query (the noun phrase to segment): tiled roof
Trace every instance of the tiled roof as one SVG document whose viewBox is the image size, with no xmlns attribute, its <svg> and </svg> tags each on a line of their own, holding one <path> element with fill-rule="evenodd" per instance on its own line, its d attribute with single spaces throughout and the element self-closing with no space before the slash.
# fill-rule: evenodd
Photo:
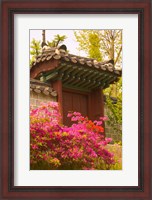
<svg viewBox="0 0 152 200">
<path fill-rule="evenodd" d="M 115 69 L 114 66 L 114 61 L 112 60 L 103 62 L 99 62 L 94 59 L 90 58 L 82 57 L 70 54 L 68 54 L 65 50 L 56 48 L 49 48 L 45 50 L 44 49 L 41 55 L 37 56 L 36 60 L 33 64 L 31 68 L 38 64 L 42 62 L 51 60 L 52 58 L 58 60 L 62 60 L 64 61 L 73 63 L 79 65 L 86 66 L 90 68 L 94 68 L 102 71 L 109 72 L 115 72 L 113 73 L 119 76 L 120 75 L 121 77 L 121 70 Z"/>
<path fill-rule="evenodd" d="M 90 91 L 98 87 L 106 88 L 107 87 L 111 84 L 119 80 L 120 77 L 122 73 L 121 70 L 115 69 L 114 66 L 114 61 L 112 60 L 107 61 L 103 62 L 97 62 L 95 59 L 83 57 L 78 56 L 67 53 L 64 49 L 56 48 L 46 48 L 48 49 L 43 49 L 42 54 L 38 56 L 37 57 L 30 70 L 30 74 L 31 78 L 42 80 L 45 82 L 53 82 L 57 80 L 62 80 L 63 87 L 75 89 L 81 90 Z"/>
<path fill-rule="evenodd" d="M 34 79 L 30 79 L 30 91 L 34 91 L 34 92 L 39 94 L 40 93 L 41 93 L 48 96 L 50 95 L 54 97 L 58 96 L 57 95 L 57 93 L 50 85 L 50 84 L 45 83 Z"/>
</svg>

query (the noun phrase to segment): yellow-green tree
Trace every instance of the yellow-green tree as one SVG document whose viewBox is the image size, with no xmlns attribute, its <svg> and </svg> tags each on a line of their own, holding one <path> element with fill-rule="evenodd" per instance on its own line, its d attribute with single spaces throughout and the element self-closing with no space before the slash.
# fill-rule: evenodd
<svg viewBox="0 0 152 200">
<path fill-rule="evenodd" d="M 78 31 L 75 31 L 74 33 L 77 41 L 79 45 L 79 50 L 84 50 L 88 57 L 90 57 L 96 59 L 97 61 L 114 60 L 114 67 L 117 68 L 122 66 L 122 30 L 82 30 Z M 108 108 L 108 112 L 109 122 L 108 120 L 109 125 L 116 128 L 118 133 L 121 133 L 121 129 L 117 128 L 122 122 L 122 77 L 118 82 L 111 85 L 103 91 L 107 98 L 106 104 Z M 110 97 L 116 97 L 118 101 L 114 104 Z M 117 126 L 114 125 L 119 125 Z"/>
<path fill-rule="evenodd" d="M 64 42 L 67 37 L 68 36 L 62 35 L 62 36 L 58 34 L 56 35 L 55 35 L 53 40 L 51 41 L 47 41 L 47 45 L 51 47 L 56 47 L 60 44 Z"/>
<path fill-rule="evenodd" d="M 114 60 L 114 63 L 115 67 L 119 65 L 120 66 L 121 65 L 122 55 L 122 30 L 81 30 L 79 31 L 75 31 L 74 33 L 77 41 L 79 45 L 79 50 L 83 50 L 88 56 L 89 57 L 96 59 L 98 60 L 96 61 L 109 60 Z"/>
<path fill-rule="evenodd" d="M 30 45 L 30 58 L 31 56 L 30 61 L 30 67 L 35 60 L 37 55 L 38 56 L 41 52 L 41 41 L 37 40 L 33 38 Z"/>
</svg>

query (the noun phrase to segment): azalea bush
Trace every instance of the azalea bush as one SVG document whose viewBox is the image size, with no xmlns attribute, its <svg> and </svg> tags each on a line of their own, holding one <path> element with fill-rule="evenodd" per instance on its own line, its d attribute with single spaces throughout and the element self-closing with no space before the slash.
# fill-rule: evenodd
<svg viewBox="0 0 152 200">
<path fill-rule="evenodd" d="M 31 108 L 30 115 L 30 163 L 31 169 L 42 169 L 55 170 L 59 169 L 66 170 L 75 169 L 73 170 L 92 169 L 111 169 L 111 167 L 115 165 L 114 154 L 109 151 L 106 147 L 109 142 L 111 142 L 111 138 L 105 138 L 104 131 L 102 124 L 106 118 L 102 117 L 97 121 L 92 121 L 87 118 L 82 116 L 81 113 L 77 112 L 69 113 L 68 116 L 74 124 L 69 127 L 61 124 L 61 115 L 59 109 L 58 103 L 54 102 L 50 102 L 47 104 L 43 104 L 39 107 L 35 109 Z"/>
</svg>

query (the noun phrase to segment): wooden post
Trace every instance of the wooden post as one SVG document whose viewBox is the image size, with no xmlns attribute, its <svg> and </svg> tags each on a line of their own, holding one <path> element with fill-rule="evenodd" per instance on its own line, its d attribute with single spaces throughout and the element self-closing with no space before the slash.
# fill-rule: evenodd
<svg viewBox="0 0 152 200">
<path fill-rule="evenodd" d="M 89 107 L 90 113 L 89 111 L 90 115 L 90 116 L 92 120 L 99 119 L 100 116 L 104 116 L 104 105 L 103 92 L 101 88 L 101 87 L 98 88 L 92 91 L 90 95 Z"/>
<path fill-rule="evenodd" d="M 99 117 L 103 117 L 104 115 L 104 100 L 103 91 L 101 87 L 98 88 L 91 91 L 93 92 L 90 93 L 89 100 L 89 118 L 92 120 L 99 120 Z M 104 128 L 104 123 L 103 126 Z M 105 132 L 104 133 L 105 135 Z"/>
</svg>

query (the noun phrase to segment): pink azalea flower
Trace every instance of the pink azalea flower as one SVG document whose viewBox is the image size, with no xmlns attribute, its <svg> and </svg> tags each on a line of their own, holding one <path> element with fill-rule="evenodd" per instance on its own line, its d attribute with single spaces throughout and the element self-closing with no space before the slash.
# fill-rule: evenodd
<svg viewBox="0 0 152 200">
<path fill-rule="evenodd" d="M 110 141 L 111 143 L 111 138 L 106 138 L 101 134 L 101 130 L 103 130 L 102 121 L 106 119 L 103 116 L 99 121 L 95 120 L 94 122 L 83 116 L 78 112 L 69 113 L 68 115 L 74 123 L 70 126 L 65 126 L 60 123 L 61 116 L 57 102 L 50 102 L 47 104 L 42 104 L 39 108 L 35 109 L 31 108 L 30 117 L 31 150 L 31 163 L 33 164 L 42 161 L 48 162 L 48 166 L 57 169 L 60 167 L 73 165 L 74 166 L 80 166 L 81 169 L 96 169 L 95 163 L 95 159 L 102 158 L 104 162 L 108 165 L 114 163 L 113 154 L 112 154 L 104 148 Z"/>
</svg>

